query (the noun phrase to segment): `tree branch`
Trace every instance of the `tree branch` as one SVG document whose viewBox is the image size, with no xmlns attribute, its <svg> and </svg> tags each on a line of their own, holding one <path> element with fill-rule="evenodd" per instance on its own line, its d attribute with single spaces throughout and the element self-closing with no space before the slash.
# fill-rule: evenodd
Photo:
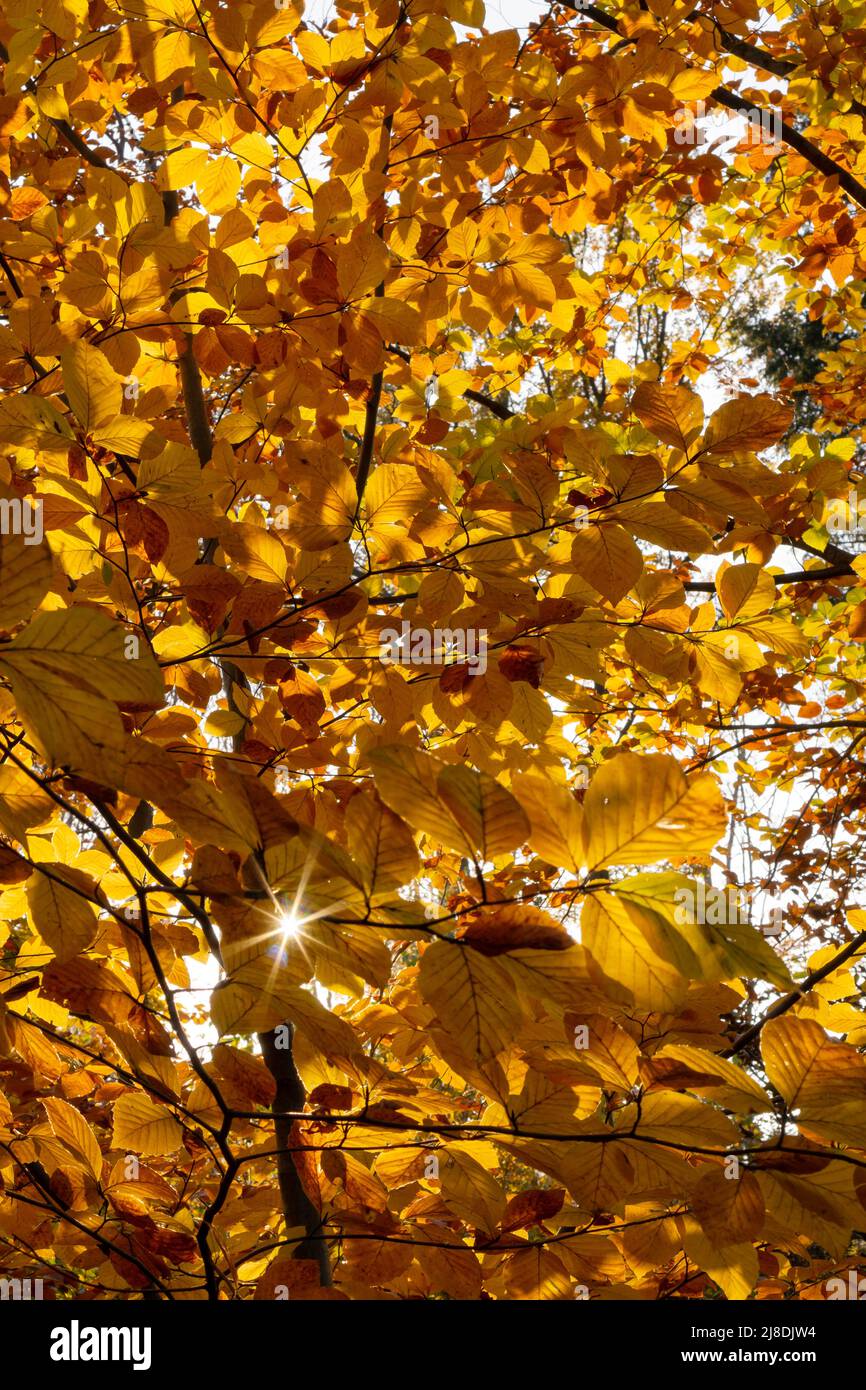
<svg viewBox="0 0 866 1390">
<path fill-rule="evenodd" d="M 506 420 L 515 416 L 517 412 L 484 392 L 472 389 L 467 389 L 462 393 L 464 398 L 482 406 L 489 410 L 500 419 Z M 389 350 L 409 365 L 411 362 L 411 354 L 398 346 L 389 344 Z"/>
<path fill-rule="evenodd" d="M 383 368 L 373 376 L 366 406 L 364 430 L 356 474 L 356 485 L 357 501 L 354 520 L 357 522 L 372 462 L 379 409 L 383 385 Z M 390 149 L 390 140 L 393 116 L 389 113 L 384 119 L 382 144 L 384 153 L 383 174 L 387 172 Z M 375 297 L 383 297 L 385 285 L 384 278 L 375 289 Z M 384 224 L 384 220 L 376 229 L 376 235 L 384 241 Z"/>
<path fill-rule="evenodd" d="M 830 177 L 837 178 L 840 186 L 854 202 L 866 208 L 866 187 L 849 172 L 783 119 L 778 123 L 783 139 L 816 169 Z M 713 99 L 726 108 L 749 116 L 757 112 L 772 114 L 752 100 L 738 95 L 719 85 L 710 94 Z"/>
<path fill-rule="evenodd" d="M 106 169 L 112 168 L 105 159 L 90 148 L 83 139 L 65 119 L 49 117 L 44 117 L 74 150 L 88 163 L 95 167 Z M 38 88 L 36 80 L 32 78 L 24 85 L 26 90 L 38 98 Z M 4 64 L 8 64 L 9 54 L 4 44 L 0 41 L 0 59 Z"/>
<path fill-rule="evenodd" d="M 842 166 L 786 122 L 781 120 L 781 131 L 784 141 L 794 149 L 814 167 L 826 175 L 838 178 L 839 184 L 854 202 L 866 208 L 866 187 Z M 728 109 L 747 114 L 766 110 L 754 102 L 737 95 L 724 86 L 717 86 L 710 94 L 712 99 Z M 571 4 L 566 0 L 562 0 L 564 7 L 589 18 L 612 33 L 621 34 L 618 21 L 594 5 L 580 6 Z M 725 49 L 725 31 L 718 31 L 723 37 L 721 46 Z M 742 56 L 732 48 L 728 50 L 738 56 Z"/>
<path fill-rule="evenodd" d="M 795 71 L 802 64 L 795 61 L 777 57 L 768 51 L 730 33 L 713 19 L 713 28 L 720 40 L 722 49 L 752 66 L 772 73 L 777 76 L 784 77 Z M 703 13 L 696 10 L 690 18 L 699 16 Z"/>
<path fill-rule="evenodd" d="M 184 329 L 180 329 L 184 345 L 178 359 L 181 387 L 190 439 L 195 450 L 202 468 L 211 460 L 213 449 L 213 440 L 199 367 L 194 355 L 192 335 Z M 162 195 L 165 225 L 169 226 L 177 218 L 180 208 L 178 194 L 174 189 L 166 188 Z M 172 98 L 173 102 L 183 96 L 183 88 L 175 89 Z"/>
<path fill-rule="evenodd" d="M 736 1055 L 759 1035 L 767 1022 L 784 1014 L 796 1004 L 818 983 L 829 976 L 862 947 L 866 945 L 866 931 L 862 931 L 827 963 L 807 976 L 799 987 L 781 999 L 767 1011 L 763 1017 L 738 1036 L 733 1044 L 722 1056 L 729 1057 Z"/>
<path fill-rule="evenodd" d="M 793 572 L 772 576 L 776 585 L 781 585 L 805 582 L 820 581 L 851 576 L 856 578 L 856 574 L 849 563 L 842 563 L 818 570 Z M 716 589 L 715 583 L 711 581 L 686 581 L 683 586 L 687 592 L 715 593 Z"/>
<path fill-rule="evenodd" d="M 755 68 L 772 73 L 780 77 L 787 77 L 801 68 L 808 70 L 806 63 L 801 59 L 797 60 L 780 57 L 748 41 L 729 32 L 714 19 L 712 19 L 714 31 L 720 40 L 720 45 L 722 49 Z M 866 115 L 866 106 L 853 98 L 849 110 L 857 114 Z M 712 17 L 705 15 L 703 11 L 696 10 L 687 18 Z"/>
<path fill-rule="evenodd" d="M 465 398 L 487 409 L 501 420 L 507 420 L 514 417 L 517 412 L 496 400 L 485 393 L 471 389 L 467 389 L 463 393 Z"/>
<path fill-rule="evenodd" d="M 91 166 L 104 169 L 111 169 L 109 163 L 100 155 L 91 149 L 82 138 L 66 120 L 48 117 L 50 123 L 71 147 Z"/>
</svg>

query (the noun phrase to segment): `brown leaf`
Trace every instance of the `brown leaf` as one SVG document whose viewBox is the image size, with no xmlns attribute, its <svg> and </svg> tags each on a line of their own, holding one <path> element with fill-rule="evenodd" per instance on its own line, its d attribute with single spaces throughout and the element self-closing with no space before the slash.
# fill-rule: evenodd
<svg viewBox="0 0 866 1390">
<path fill-rule="evenodd" d="M 500 673 L 510 682 L 524 681 L 536 689 L 539 688 L 544 667 L 544 656 L 532 648 L 520 645 L 510 645 L 501 655 L 498 662 Z"/>
<path fill-rule="evenodd" d="M 31 865 L 15 850 L 10 846 L 0 842 L 0 883 L 13 884 L 25 881 L 33 872 Z"/>
<path fill-rule="evenodd" d="M 562 1208 L 566 1195 L 565 1188 L 551 1188 L 547 1189 L 531 1189 L 518 1193 L 508 1201 L 500 1226 L 503 1232 L 526 1229 L 542 1224 L 557 1214 Z"/>
</svg>

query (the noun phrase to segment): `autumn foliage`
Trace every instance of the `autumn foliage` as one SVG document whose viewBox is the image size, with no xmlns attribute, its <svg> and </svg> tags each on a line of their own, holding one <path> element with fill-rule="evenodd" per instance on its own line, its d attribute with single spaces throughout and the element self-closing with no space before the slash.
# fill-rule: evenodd
<svg viewBox="0 0 866 1390">
<path fill-rule="evenodd" d="M 861 994 L 866 928 L 856 889 L 866 856 L 863 810 L 866 563 L 857 539 L 866 393 L 866 137 L 862 32 L 846 0 L 801 7 L 663 0 L 541 9 L 532 29 L 486 30 L 482 0 L 337 0 L 324 24 L 296 0 L 12 0 L 0 31 L 0 1270 L 45 1278 L 50 1298 L 317 1299 L 818 1299 L 859 1264 L 866 1219 L 866 1031 Z M 794 378 L 769 383 L 726 336 L 729 310 L 753 287 L 839 337 L 811 382 L 815 427 L 793 430 Z M 677 139 L 698 102 L 713 116 L 776 111 L 781 143 Z"/>
</svg>

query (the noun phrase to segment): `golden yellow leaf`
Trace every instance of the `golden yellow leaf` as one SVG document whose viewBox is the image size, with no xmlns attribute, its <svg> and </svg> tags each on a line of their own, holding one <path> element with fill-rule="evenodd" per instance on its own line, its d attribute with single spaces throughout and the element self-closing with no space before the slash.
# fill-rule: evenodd
<svg viewBox="0 0 866 1390">
<path fill-rule="evenodd" d="M 34 613 L 49 589 L 52 576 L 52 560 L 48 545 L 34 535 L 0 533 L 0 627 L 8 629 Z M 6 504 L 0 500 L 0 509 Z"/>
<path fill-rule="evenodd" d="M 65 963 L 87 949 L 96 934 L 97 915 L 91 899 L 96 887 L 86 874 L 62 864 L 43 863 L 27 882 L 27 899 L 33 922 L 43 940 L 50 946 L 59 962 Z"/>
<path fill-rule="evenodd" d="M 741 621 L 767 612 L 774 605 L 776 594 L 773 578 L 758 565 L 748 563 L 737 565 L 727 565 L 721 568 L 716 579 L 716 585 L 722 607 L 729 621 Z"/>
<path fill-rule="evenodd" d="M 472 1155 L 467 1149 L 452 1143 L 439 1159 L 439 1174 L 443 1199 L 467 1224 L 491 1234 L 498 1226 L 505 1208 L 506 1198 L 502 1189 L 493 1176 Z"/>
<path fill-rule="evenodd" d="M 9 396 L 0 401 L 0 433 L 7 444 L 15 446 L 65 454 L 74 439 L 74 434 L 66 419 L 50 400 L 29 394 Z"/>
<path fill-rule="evenodd" d="M 199 198 L 209 213 L 216 215 L 229 212 L 235 205 L 240 187 L 241 172 L 239 163 L 230 155 L 222 155 L 209 161 L 204 170 L 197 176 L 196 181 Z"/>
<path fill-rule="evenodd" d="M 643 382 L 636 389 L 632 398 L 632 407 L 640 420 L 658 439 L 685 452 L 699 435 L 703 422 L 703 407 L 700 397 L 685 386 L 661 386 L 655 383 Z"/>
<path fill-rule="evenodd" d="M 108 424 L 120 414 L 123 396 L 122 381 L 99 348 L 83 340 L 78 340 L 63 351 L 61 358 L 64 388 L 72 410 L 85 432 L 90 433 Z"/>
<path fill-rule="evenodd" d="M 23 841 L 29 829 L 44 822 L 51 817 L 53 804 L 35 780 L 11 763 L 0 764 L 0 826 L 13 838 Z"/>
<path fill-rule="evenodd" d="M 681 972 L 657 955 L 651 948 L 642 929 L 634 920 L 627 903 L 612 894 L 595 892 L 587 896 L 581 912 L 581 939 L 590 955 L 590 971 L 596 966 L 599 972 L 597 983 L 602 988 L 607 977 L 629 992 L 636 1007 L 650 1011 L 675 1012 L 684 998 L 687 990 L 687 983 Z"/>
<path fill-rule="evenodd" d="M 585 862 L 585 829 L 582 807 L 569 790 L 535 774 L 519 774 L 514 781 L 514 790 L 530 821 L 529 842 L 538 855 L 555 866 L 568 868 L 571 872 L 578 873 Z"/>
<path fill-rule="evenodd" d="M 595 590 L 613 603 L 617 603 L 638 581 L 643 570 L 643 558 L 636 543 L 624 528 L 615 523 L 606 523 L 602 525 L 586 525 L 579 530 L 572 543 L 571 555 L 574 568 Z"/>
<path fill-rule="evenodd" d="M 761 1036 L 761 1047 L 768 1078 L 784 1098 L 801 1132 L 820 1143 L 850 1143 L 866 1147 L 866 1058 L 849 1044 L 829 1040 L 819 1024 L 787 1014 L 765 1023 Z"/>
<path fill-rule="evenodd" d="M 740 1169 L 736 1177 L 729 1177 L 723 1168 L 712 1166 L 702 1171 L 690 1195 L 690 1203 L 707 1239 L 715 1244 L 724 1246 L 754 1240 L 760 1233 L 764 1225 L 765 1207 L 764 1199 L 756 1176 L 747 1169 Z"/>
<path fill-rule="evenodd" d="M 114 1120 L 111 1147 L 147 1156 L 167 1156 L 176 1152 L 181 1145 L 183 1132 L 181 1126 L 166 1109 L 154 1103 L 141 1093 L 129 1091 L 118 1097 L 114 1107 Z"/>
<path fill-rule="evenodd" d="M 713 1280 L 719 1285 L 727 1299 L 737 1301 L 748 1299 L 755 1287 L 759 1270 L 757 1253 L 752 1244 L 742 1242 L 719 1247 L 706 1236 L 694 1218 L 684 1216 L 681 1221 L 685 1229 L 683 1247 L 688 1257 Z"/>
<path fill-rule="evenodd" d="M 401 746 L 376 748 L 370 755 L 377 789 L 384 802 L 411 824 L 442 844 L 488 860 L 515 848 L 528 838 L 529 823 L 519 804 L 511 794 L 486 774 L 455 764 L 445 764 L 418 751 Z"/>
<path fill-rule="evenodd" d="M 211 1015 L 220 1035 L 269 1031 L 280 1024 L 293 1023 L 308 1036 L 313 1045 L 325 1054 L 351 1057 L 357 1054 L 359 1045 L 350 1024 L 324 1007 L 312 993 L 283 978 L 275 956 L 254 959 L 242 966 L 216 988 L 211 997 Z"/>
<path fill-rule="evenodd" d="M 702 452 L 713 455 L 762 450 L 777 442 L 791 422 L 792 414 L 790 407 L 781 404 L 764 392 L 753 396 L 742 395 L 720 407 L 710 419 L 702 444 Z"/>
<path fill-rule="evenodd" d="M 399 464 L 386 464 L 373 471 L 366 489 L 363 504 L 363 512 L 366 523 L 372 530 L 378 531 L 412 519 L 427 499 L 427 492 L 423 482 L 415 470 Z"/>
<path fill-rule="evenodd" d="M 360 870 L 365 892 L 372 897 L 400 887 L 414 878 L 418 869 L 418 853 L 409 827 L 372 793 L 364 791 L 351 799 L 347 808 L 346 821 L 349 849 L 354 862 Z"/>
<path fill-rule="evenodd" d="M 706 1091 L 709 1099 L 716 1099 L 730 1108 L 741 1108 L 746 1112 L 762 1112 L 772 1110 L 772 1100 L 762 1086 L 742 1067 L 705 1049 L 683 1044 L 668 1044 L 653 1053 L 653 1062 L 665 1060 L 678 1063 L 685 1071 L 695 1073 L 695 1085 L 679 1072 L 678 1089 Z"/>
<path fill-rule="evenodd" d="M 122 724 L 114 702 L 128 702 L 156 708 L 162 704 L 164 692 L 161 674 L 150 652 L 137 635 L 127 633 L 105 613 L 83 606 L 38 615 L 20 634 L 2 648 L 0 671 L 10 682 L 23 718 L 52 762 L 87 766 L 91 747 L 119 745 L 123 736 Z"/>
<path fill-rule="evenodd" d="M 54 1134 L 84 1161 L 86 1168 L 97 1181 L 101 1181 L 102 1171 L 102 1154 L 95 1132 L 80 1111 L 62 1099 L 54 1097 L 46 1097 L 41 1100 Z"/>
<path fill-rule="evenodd" d="M 523 1013 L 511 980 L 497 962 L 472 949 L 453 943 L 438 941 L 427 947 L 421 959 L 419 985 L 422 996 L 436 1011 L 437 1018 L 460 1050 L 470 1058 L 485 1061 L 506 1049 L 515 1037 Z"/>
<path fill-rule="evenodd" d="M 589 868 L 600 868 L 617 864 L 648 864 L 680 855 L 689 858 L 712 849 L 722 835 L 726 822 L 724 804 L 715 780 L 708 774 L 687 779 L 676 760 L 668 756 L 644 756 L 628 752 L 616 755 L 603 764 L 592 780 L 583 805 L 590 837 L 586 853 Z"/>
</svg>

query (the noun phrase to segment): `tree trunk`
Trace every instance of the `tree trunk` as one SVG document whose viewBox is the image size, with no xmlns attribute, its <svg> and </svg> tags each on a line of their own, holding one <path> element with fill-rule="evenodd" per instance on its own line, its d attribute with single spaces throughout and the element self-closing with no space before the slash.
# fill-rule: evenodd
<svg viewBox="0 0 866 1390">
<path fill-rule="evenodd" d="M 330 1261 L 321 1217 L 304 1189 L 290 1149 L 293 1122 L 288 1112 L 301 1112 L 305 1099 L 304 1087 L 296 1066 L 291 1045 L 293 1030 L 291 1025 L 284 1025 L 288 1029 L 289 1045 L 283 1048 L 276 1045 L 276 1029 L 258 1035 L 263 1058 L 276 1083 L 276 1092 L 272 1106 L 278 1153 L 277 1164 L 278 1178 L 286 1228 L 304 1227 L 308 1238 L 299 1241 L 291 1254 L 294 1259 L 311 1259 L 318 1262 L 322 1287 L 332 1284 Z"/>
</svg>

